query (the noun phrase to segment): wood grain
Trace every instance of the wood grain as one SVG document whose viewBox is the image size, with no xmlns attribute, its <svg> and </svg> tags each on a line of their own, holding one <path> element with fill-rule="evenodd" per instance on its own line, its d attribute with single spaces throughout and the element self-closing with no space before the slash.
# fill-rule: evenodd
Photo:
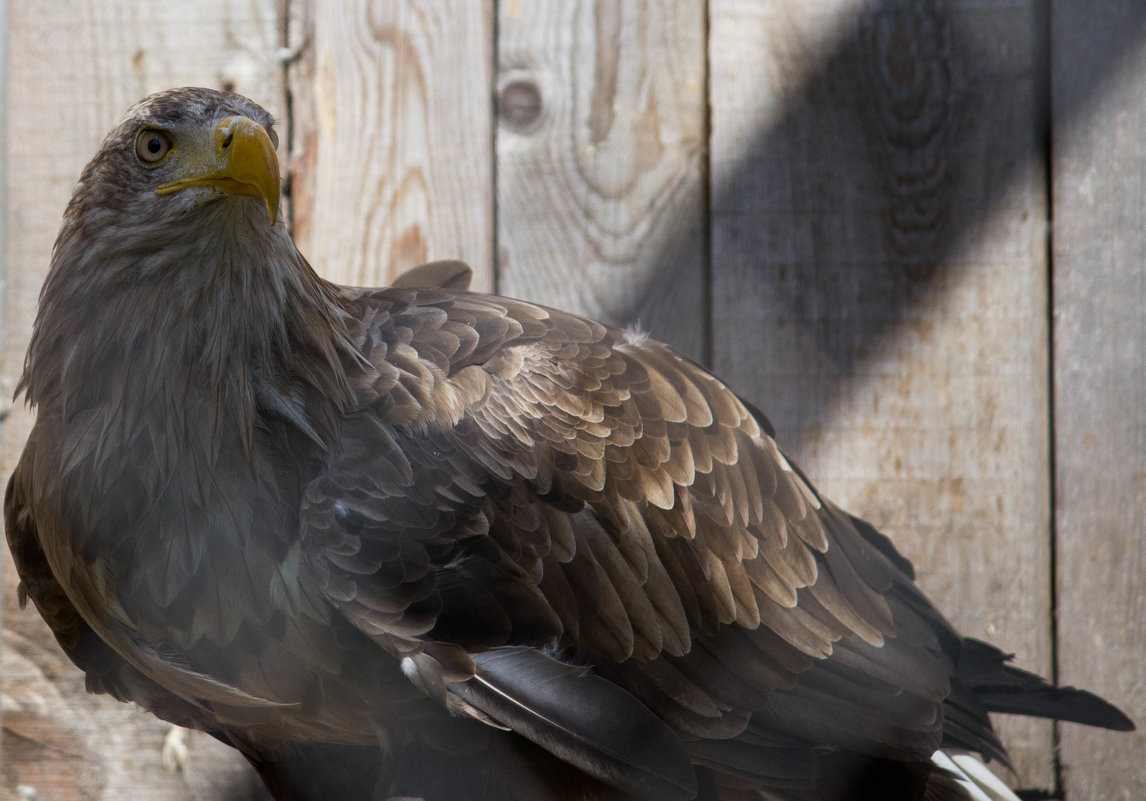
<svg viewBox="0 0 1146 801">
<path fill-rule="evenodd" d="M 704 232 L 705 66 L 705 23 L 702 4 L 690 2 L 532 1 L 499 4 L 497 173 L 499 292 L 562 307 L 622 326 L 636 323 L 692 355 L 703 355 L 707 324 Z"/>
<path fill-rule="evenodd" d="M 65 0 L 43 4 L 9 4 L 7 137 L 4 144 L 8 176 L 7 235 L 2 252 L 5 283 L 4 358 L 0 396 L 8 400 L 20 370 L 52 244 L 64 206 L 85 162 L 129 105 L 150 92 L 166 87 L 192 84 L 231 88 L 255 98 L 280 117 L 285 111 L 281 66 L 276 59 L 281 33 L 276 0 L 214 0 L 174 5 L 153 0 L 128 4 L 104 0 Z M 166 726 L 134 707 L 84 693 L 82 675 L 64 659 L 34 609 L 19 610 L 15 603 L 16 580 L 7 549 L 3 549 L 3 606 L 3 766 L 0 794 L 4 798 L 167 801 L 206 797 L 237 801 L 261 797 L 252 775 L 236 754 L 204 736 L 190 738 L 191 758 L 186 774 L 171 776 L 158 763 Z M 5 418 L 0 456 L 5 481 L 22 447 L 32 417 L 19 406 Z"/>
<path fill-rule="evenodd" d="M 1060 3 L 1052 30 L 1052 82 L 1056 114 L 1053 139 L 1054 357 L 1058 651 L 1061 681 L 1087 685 L 1123 707 L 1141 729 L 1127 736 L 1064 725 L 1061 749 L 1066 799 L 1146 799 L 1146 663 L 1146 397 L 1146 214 L 1146 153 L 1141 132 L 1146 129 L 1146 53 L 1142 48 L 1145 31 L 1140 4 L 1125 0 L 1100 4 L 1098 9 Z"/>
<path fill-rule="evenodd" d="M 1034 26 L 1029 2 L 995 7 L 973 2 L 887 2 L 873 6 L 831 1 L 766 3 L 714 0 L 710 5 L 714 361 L 717 371 L 772 416 L 783 443 L 826 494 L 885 530 L 917 565 L 924 588 L 962 630 L 1016 651 L 1020 665 L 1050 675 L 1051 659 L 1046 283 L 1045 201 L 1038 141 Z M 1003 720 L 1003 731 L 1024 786 L 1054 788 L 1052 733 L 1049 724 Z"/>
<path fill-rule="evenodd" d="M 493 285 L 492 105 L 493 27 L 492 0 L 407 0 L 382 4 L 361 0 L 345 3 L 303 2 L 292 4 L 291 39 L 299 57 L 291 73 L 293 140 L 292 188 L 296 242 L 322 275 L 345 284 L 382 286 L 402 271 L 430 259 L 455 258 L 468 261 L 475 270 L 474 288 L 489 290 Z"/>
</svg>

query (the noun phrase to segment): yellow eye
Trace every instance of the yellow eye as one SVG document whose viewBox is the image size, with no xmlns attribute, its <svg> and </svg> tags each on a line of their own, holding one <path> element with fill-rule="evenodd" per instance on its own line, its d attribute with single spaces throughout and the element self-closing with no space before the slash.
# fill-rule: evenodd
<svg viewBox="0 0 1146 801">
<path fill-rule="evenodd" d="M 138 135 L 136 141 L 136 154 L 140 161 L 149 166 L 157 164 L 165 158 L 173 146 L 172 140 L 168 134 L 160 130 L 144 128 Z"/>
</svg>

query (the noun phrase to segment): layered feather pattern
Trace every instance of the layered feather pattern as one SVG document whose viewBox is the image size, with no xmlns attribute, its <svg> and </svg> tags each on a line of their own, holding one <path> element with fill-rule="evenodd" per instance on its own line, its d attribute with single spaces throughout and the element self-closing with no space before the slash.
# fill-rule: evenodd
<svg viewBox="0 0 1146 801">
<path fill-rule="evenodd" d="M 1118 729 L 1132 726 L 1118 710 L 1084 691 L 1049 687 L 987 645 L 962 638 L 916 587 L 911 566 L 877 530 L 824 499 L 779 449 L 767 419 L 706 370 L 647 337 L 531 303 L 465 291 L 469 269 L 455 261 L 429 264 L 384 290 L 340 287 L 319 279 L 259 198 L 207 186 L 156 194 L 181 174 L 181 152 L 208 152 L 219 121 L 241 115 L 274 135 L 269 114 L 239 96 L 189 88 L 148 97 L 126 115 L 85 171 L 64 218 L 21 385 L 39 418 L 5 496 L 7 537 L 22 578 L 21 598 L 32 600 L 93 689 L 139 703 L 167 720 L 204 729 L 241 750 L 279 799 L 418 797 L 483 801 L 868 798 L 952 800 L 970 796 L 954 773 L 931 759 L 942 746 L 1007 759 L 986 712 L 1047 715 Z M 182 149 L 158 165 L 141 164 L 133 146 L 141 130 L 164 130 Z"/>
</svg>

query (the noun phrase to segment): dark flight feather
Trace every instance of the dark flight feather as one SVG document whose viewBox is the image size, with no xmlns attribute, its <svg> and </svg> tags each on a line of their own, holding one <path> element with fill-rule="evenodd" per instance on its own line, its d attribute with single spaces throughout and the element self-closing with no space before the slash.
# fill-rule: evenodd
<svg viewBox="0 0 1146 801">
<path fill-rule="evenodd" d="M 1041 677 L 1010 665 L 1012 657 L 986 643 L 970 638 L 965 638 L 956 669 L 956 679 L 968 686 L 981 705 L 990 711 L 1048 718 L 1123 731 L 1132 731 L 1136 727 L 1127 716 L 1111 704 L 1087 691 L 1071 687 L 1056 687 L 1048 685 Z"/>
<path fill-rule="evenodd" d="M 529 647 L 499 648 L 473 656 L 477 669 L 474 678 L 454 686 L 453 691 L 486 714 L 589 774 L 640 797 L 667 801 L 691 799 L 697 794 L 697 783 L 687 751 L 675 733 L 645 706 L 615 684 L 593 674 L 588 668 L 568 665 Z"/>
</svg>

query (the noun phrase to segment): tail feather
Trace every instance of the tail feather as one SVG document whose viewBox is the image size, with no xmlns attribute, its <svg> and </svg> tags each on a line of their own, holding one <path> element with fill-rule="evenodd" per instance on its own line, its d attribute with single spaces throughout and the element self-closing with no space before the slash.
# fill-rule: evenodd
<svg viewBox="0 0 1146 801">
<path fill-rule="evenodd" d="M 1008 755 L 992 726 L 986 710 L 977 698 L 973 690 L 953 681 L 952 692 L 944 703 L 944 715 L 942 747 L 976 752 L 989 760 L 997 761 L 1009 770 L 1015 770 Z"/>
<path fill-rule="evenodd" d="M 932 762 L 952 776 L 971 801 L 1021 801 L 1018 797 L 997 777 L 983 764 L 970 755 L 949 753 L 939 749 L 932 755 Z"/>
</svg>

